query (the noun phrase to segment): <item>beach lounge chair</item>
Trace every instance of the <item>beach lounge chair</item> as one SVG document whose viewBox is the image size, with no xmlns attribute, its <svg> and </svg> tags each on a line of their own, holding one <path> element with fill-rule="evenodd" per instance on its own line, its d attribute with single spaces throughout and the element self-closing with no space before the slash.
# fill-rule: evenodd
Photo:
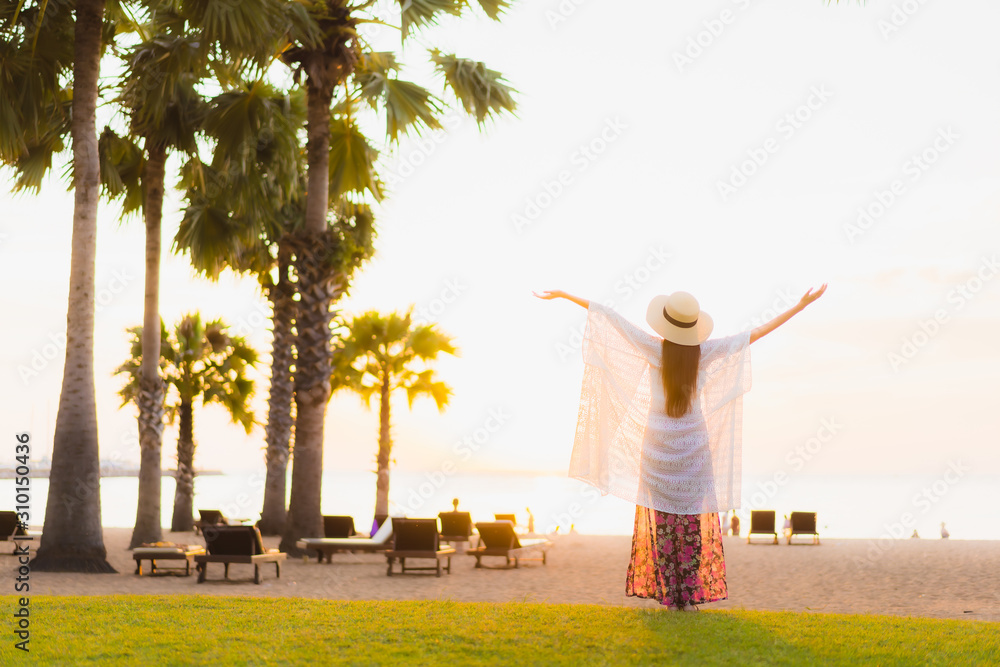
<svg viewBox="0 0 1000 667">
<path fill-rule="evenodd" d="M 26 535 L 25 526 L 19 521 L 16 511 L 0 511 L 0 539 L 9 539 L 16 535 Z"/>
<path fill-rule="evenodd" d="M 402 573 L 409 571 L 435 571 L 437 578 L 441 576 L 442 560 L 446 560 L 447 564 L 444 568 L 447 573 L 451 574 L 451 558 L 456 552 L 453 547 L 440 547 L 437 518 L 419 519 L 392 518 L 393 530 L 393 549 L 386 552 L 387 564 L 387 576 L 392 576 L 394 561 L 399 558 Z M 407 567 L 406 558 L 415 559 L 435 559 L 435 566 L 423 567 Z"/>
<path fill-rule="evenodd" d="M 14 542 L 14 549 L 12 553 L 17 554 L 18 550 L 17 542 L 14 538 L 20 536 L 28 536 L 25 526 L 21 523 L 15 511 L 0 511 L 0 540 L 9 540 Z"/>
<path fill-rule="evenodd" d="M 547 550 L 552 546 L 551 542 L 545 539 L 519 539 L 514 530 L 513 522 L 508 521 L 498 521 L 476 523 L 476 528 L 479 534 L 479 543 L 477 547 L 466 552 L 476 557 L 476 568 L 482 567 L 481 559 L 485 556 L 497 556 L 505 558 L 509 567 L 512 559 L 515 568 L 519 567 L 519 560 L 541 560 L 544 566 L 546 562 Z"/>
<path fill-rule="evenodd" d="M 751 544 L 751 538 L 755 535 L 769 535 L 773 536 L 773 544 L 779 544 L 776 528 L 776 516 L 775 511 L 769 511 L 755 510 L 751 512 L 751 524 L 747 536 L 747 543 Z"/>
<path fill-rule="evenodd" d="M 209 526 L 228 525 L 228 521 L 221 511 L 217 510 L 199 510 L 200 517 L 199 521 L 194 522 L 194 528 L 196 534 L 202 531 L 205 526 Z"/>
<path fill-rule="evenodd" d="M 348 538 L 356 535 L 354 521 L 351 516 L 330 515 L 323 515 L 324 531 L 324 538 Z"/>
<path fill-rule="evenodd" d="M 515 526 L 517 525 L 516 514 L 495 514 L 495 521 L 509 521 Z"/>
<path fill-rule="evenodd" d="M 331 563 L 332 555 L 339 552 L 360 552 L 373 553 L 387 551 L 392 547 L 392 522 L 386 519 L 372 538 L 353 537 L 347 538 L 305 538 L 300 540 L 295 544 L 298 548 L 310 551 L 315 551 L 319 562 L 322 562 L 325 555 L 327 563 Z"/>
<path fill-rule="evenodd" d="M 790 517 L 791 529 L 787 538 L 787 544 L 792 544 L 793 537 L 797 535 L 807 535 L 812 536 L 812 544 L 816 545 L 820 544 L 817 528 L 817 514 L 813 512 L 792 512 Z"/>
<path fill-rule="evenodd" d="M 440 540 L 444 542 L 466 542 L 470 541 L 473 531 L 473 523 L 471 519 L 471 514 L 467 512 L 443 512 L 438 515 L 440 522 Z"/>
<path fill-rule="evenodd" d="M 208 563 L 223 563 L 225 567 L 225 576 L 227 580 L 230 563 L 249 564 L 254 565 L 254 583 L 260 584 L 261 580 L 260 566 L 264 563 L 274 563 L 276 567 L 276 576 L 280 578 L 280 564 L 288 555 L 275 549 L 269 550 L 264 549 L 260 532 L 256 526 L 238 526 L 218 525 L 206 528 L 203 532 L 206 542 L 207 553 L 194 556 L 199 573 L 198 584 L 203 583 L 206 578 Z"/>
<path fill-rule="evenodd" d="M 194 557 L 205 553 L 205 549 L 198 545 L 179 545 L 171 543 L 157 543 L 136 547 L 133 551 L 133 557 L 136 563 L 135 575 L 142 576 L 142 560 L 150 560 L 150 574 L 180 574 L 183 568 L 177 567 L 166 568 L 157 566 L 157 561 L 172 560 L 184 560 L 183 576 L 189 576 L 191 572 L 191 566 L 194 561 Z"/>
</svg>

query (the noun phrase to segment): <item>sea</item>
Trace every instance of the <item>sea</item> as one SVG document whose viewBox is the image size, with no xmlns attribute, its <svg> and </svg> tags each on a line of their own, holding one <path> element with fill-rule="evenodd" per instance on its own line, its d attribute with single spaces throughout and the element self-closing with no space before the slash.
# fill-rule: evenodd
<svg viewBox="0 0 1000 667">
<path fill-rule="evenodd" d="M 751 509 L 775 510 L 780 528 L 783 516 L 794 511 L 816 512 L 820 537 L 868 539 L 909 539 L 915 531 L 922 538 L 940 539 L 942 521 L 953 539 L 1000 540 L 1000 475 L 983 475 L 963 469 L 936 475 L 787 475 L 743 476 L 743 506 L 737 511 L 746 532 Z M 519 525 L 539 533 L 631 535 L 636 506 L 615 497 L 604 495 L 582 482 L 559 475 L 393 471 L 390 484 L 390 514 L 427 518 L 452 509 L 452 499 L 458 499 L 460 511 L 470 511 L 474 521 L 492 520 L 494 513 L 515 514 Z M 264 474 L 261 470 L 197 476 L 195 486 L 195 508 L 219 509 L 232 519 L 257 520 L 262 505 Z M 363 471 L 340 471 L 323 473 L 322 513 L 352 515 L 359 531 L 367 530 L 373 520 L 375 497 L 375 473 Z M 138 489 L 137 477 L 106 477 L 100 483 L 103 526 L 128 528 L 134 526 Z M 48 479 L 31 479 L 29 526 L 42 527 L 48 494 Z M 165 475 L 162 480 L 162 515 L 164 527 L 170 526 L 175 480 Z M 1 479 L 0 484 L 0 510 L 15 505 L 15 479 Z"/>
</svg>

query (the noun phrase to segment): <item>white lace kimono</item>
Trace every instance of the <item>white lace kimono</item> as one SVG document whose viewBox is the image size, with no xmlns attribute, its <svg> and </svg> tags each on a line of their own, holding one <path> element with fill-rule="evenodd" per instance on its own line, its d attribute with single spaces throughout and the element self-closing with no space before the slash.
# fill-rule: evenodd
<svg viewBox="0 0 1000 667">
<path fill-rule="evenodd" d="M 697 514 L 723 512 L 739 506 L 741 475 L 742 396 L 751 386 L 749 332 L 702 342 L 696 394 L 691 410 L 679 419 L 667 416 L 661 373 L 662 339 L 633 325 L 611 309 L 591 302 L 583 346 L 585 369 L 576 433 L 569 475 L 637 505 L 675 514 Z"/>
</svg>

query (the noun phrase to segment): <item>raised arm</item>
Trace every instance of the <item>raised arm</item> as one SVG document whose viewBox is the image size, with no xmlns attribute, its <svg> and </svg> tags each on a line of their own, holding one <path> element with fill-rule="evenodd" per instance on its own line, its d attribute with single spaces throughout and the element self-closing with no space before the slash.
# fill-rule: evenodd
<svg viewBox="0 0 1000 667">
<path fill-rule="evenodd" d="M 590 302 L 585 299 L 571 295 L 561 290 L 553 290 L 551 291 L 533 292 L 534 296 L 541 299 L 548 300 L 559 298 L 564 298 L 588 310 Z"/>
<path fill-rule="evenodd" d="M 796 305 L 764 324 L 751 330 L 750 343 L 754 342 L 760 338 L 774 330 L 789 320 L 796 314 L 800 312 L 808 305 L 817 299 L 825 292 L 828 285 L 824 283 L 819 289 L 814 292 L 811 287 Z"/>
<path fill-rule="evenodd" d="M 603 306 L 598 302 L 592 302 L 559 290 L 533 292 L 536 297 L 546 300 L 564 298 L 588 310 L 588 320 L 584 343 L 585 350 L 589 341 L 598 348 L 605 350 L 613 349 L 613 353 L 637 358 L 656 367 L 661 362 L 662 348 L 662 338 L 645 331 L 627 320 L 620 314 L 608 307 Z"/>
</svg>

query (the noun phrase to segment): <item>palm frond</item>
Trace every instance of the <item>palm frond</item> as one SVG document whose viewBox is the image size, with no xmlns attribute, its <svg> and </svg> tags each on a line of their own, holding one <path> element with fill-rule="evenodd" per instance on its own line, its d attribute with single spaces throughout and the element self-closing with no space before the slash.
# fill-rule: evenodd
<svg viewBox="0 0 1000 667">
<path fill-rule="evenodd" d="M 144 161 L 144 151 L 131 139 L 119 136 L 110 127 L 106 127 L 98 138 L 98 148 L 101 184 L 106 195 L 112 199 L 121 198 L 123 214 L 139 210 L 143 204 L 143 192 L 141 178 Z"/>
<path fill-rule="evenodd" d="M 207 54 L 216 45 L 220 45 L 231 54 L 245 54 L 260 65 L 265 65 L 275 53 L 280 33 L 273 28 L 283 25 L 282 20 L 289 16 L 280 5 L 297 3 L 277 3 L 270 0 L 241 0 L 234 2 L 220 2 L 216 0 L 183 0 L 180 4 L 181 12 L 200 34 L 202 51 Z"/>
<path fill-rule="evenodd" d="M 201 44 L 197 38 L 184 35 L 176 36 L 158 35 L 151 40 L 138 44 L 127 54 L 127 69 L 121 80 L 121 91 L 118 100 L 129 116 L 131 132 L 164 145 L 190 153 L 197 151 L 196 137 L 207 111 L 207 106 L 196 88 L 206 71 L 204 58 L 200 55 Z"/>
<path fill-rule="evenodd" d="M 66 147 L 64 139 L 69 133 L 72 93 L 64 84 L 73 60 L 72 38 L 72 12 L 59 3 L 49 8 L 44 18 L 39 18 L 37 5 L 24 10 L 17 25 L 4 21 L 7 26 L 0 41 L 0 122 L 0 163 L 12 166 L 19 175 L 13 189 L 40 189 L 43 178 L 53 163 L 54 156 Z M 29 42 L 36 37 L 39 41 L 35 50 Z"/>
<path fill-rule="evenodd" d="M 358 127 L 350 118 L 339 116 L 331 117 L 329 166 L 330 172 L 330 201 L 335 201 L 348 192 L 364 193 L 368 191 L 377 202 L 383 199 L 383 187 L 376 173 L 375 164 L 378 154 Z"/>
<path fill-rule="evenodd" d="M 304 2 L 280 2 L 281 24 L 286 30 L 286 42 L 278 49 L 282 52 L 291 48 L 295 44 L 301 44 L 308 48 L 317 48 L 322 42 L 322 31 L 317 23 L 310 14 L 308 4 Z"/>
<path fill-rule="evenodd" d="M 431 387 L 431 396 L 434 400 L 440 412 L 443 412 L 453 394 L 453 392 L 451 388 L 443 382 L 434 382 Z"/>
<path fill-rule="evenodd" d="M 220 94 L 211 100 L 204 124 L 204 131 L 217 141 L 213 166 L 220 170 L 229 168 L 238 173 L 253 172 L 262 160 L 267 162 L 271 172 L 277 171 L 279 179 L 283 184 L 298 181 L 300 149 L 296 135 L 304 123 L 304 111 L 300 93 L 285 94 L 263 81 L 245 82 L 237 89 Z"/>
<path fill-rule="evenodd" d="M 189 202 L 194 205 L 228 211 L 232 232 L 239 235 L 234 241 L 234 255 L 248 259 L 236 270 L 269 270 L 273 262 L 264 260 L 262 241 L 274 242 L 296 217 L 304 191 L 304 166 L 303 151 L 298 141 L 298 133 L 304 122 L 303 92 L 298 88 L 284 94 L 261 81 L 243 84 L 240 89 L 224 93 L 213 99 L 205 124 L 206 133 L 217 140 L 211 166 L 219 185 L 208 184 L 200 193 L 197 180 L 187 184 Z"/>
<path fill-rule="evenodd" d="M 375 108 L 377 103 L 385 94 L 385 81 L 399 70 L 399 65 L 393 52 L 365 52 L 360 55 L 354 71 L 354 79 L 360 88 L 360 96 L 366 100 Z"/>
<path fill-rule="evenodd" d="M 366 406 L 370 407 L 372 399 L 376 394 L 378 389 L 377 385 L 361 385 L 356 390 L 359 396 Z"/>
<path fill-rule="evenodd" d="M 189 251 L 193 268 L 215 280 L 226 267 L 239 267 L 242 257 L 255 255 L 259 250 L 248 236 L 248 230 L 234 221 L 227 210 L 204 203 L 191 203 L 186 209 L 174 240 L 174 250 L 178 252 Z"/>
<path fill-rule="evenodd" d="M 384 92 L 382 104 L 386 114 L 387 124 L 386 133 L 392 142 L 398 142 L 399 136 L 412 130 L 419 135 L 422 128 L 437 130 L 443 128 L 437 116 L 443 112 L 443 107 L 435 97 L 425 88 L 415 83 L 398 79 L 386 79 L 384 83 Z"/>
<path fill-rule="evenodd" d="M 414 329 L 409 338 L 409 344 L 416 356 L 422 359 L 436 359 L 439 354 L 443 353 L 457 356 L 458 352 L 454 346 L 450 337 L 439 332 L 434 325 L 421 325 Z"/>
<path fill-rule="evenodd" d="M 65 145 L 61 134 L 53 133 L 39 139 L 36 143 L 28 146 L 26 151 L 21 154 L 13 163 L 18 173 L 18 177 L 13 189 L 18 190 L 30 189 L 39 192 L 45 176 L 53 164 L 54 156 L 62 151 Z M 68 173 L 70 182 L 72 183 L 72 169 Z"/>
<path fill-rule="evenodd" d="M 405 41 L 413 29 L 427 27 L 437 24 L 438 17 L 442 14 L 460 15 L 463 8 L 464 0 L 398 0 L 401 7 L 401 25 L 402 37 Z"/>
<path fill-rule="evenodd" d="M 502 13 L 512 4 L 506 0 L 477 0 L 478 4 L 481 8 L 492 20 L 499 21 Z M 468 0 L 464 0 L 463 4 L 470 6 L 473 4 Z"/>
<path fill-rule="evenodd" d="M 504 112 L 514 113 L 517 106 L 513 96 L 517 91 L 506 82 L 501 73 L 487 68 L 484 63 L 458 57 L 452 54 L 442 54 L 438 49 L 430 50 L 431 59 L 436 64 L 436 69 L 444 78 L 447 85 L 462 105 L 465 111 L 475 117 L 480 126 L 489 116 L 500 116 Z"/>
</svg>

